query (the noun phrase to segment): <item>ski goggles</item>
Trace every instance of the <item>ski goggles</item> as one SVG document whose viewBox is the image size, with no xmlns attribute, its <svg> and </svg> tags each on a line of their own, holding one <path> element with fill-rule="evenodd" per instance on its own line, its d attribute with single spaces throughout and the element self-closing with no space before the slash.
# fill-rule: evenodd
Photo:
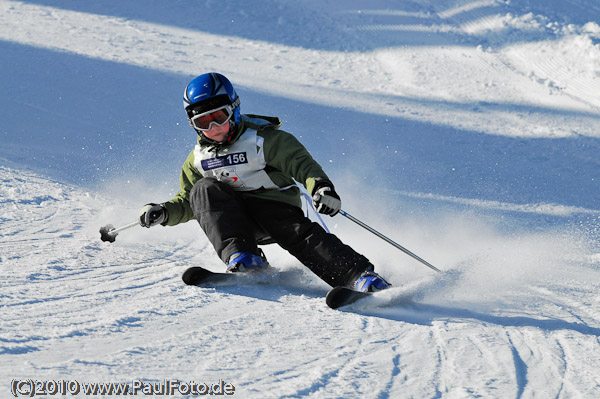
<svg viewBox="0 0 600 399">
<path fill-rule="evenodd" d="M 218 126 L 222 126 L 229 121 L 233 115 L 233 108 L 229 105 L 224 105 L 224 106 L 202 113 L 195 115 L 189 119 L 191 126 L 200 131 L 206 131 L 211 129 L 213 124 Z"/>
</svg>

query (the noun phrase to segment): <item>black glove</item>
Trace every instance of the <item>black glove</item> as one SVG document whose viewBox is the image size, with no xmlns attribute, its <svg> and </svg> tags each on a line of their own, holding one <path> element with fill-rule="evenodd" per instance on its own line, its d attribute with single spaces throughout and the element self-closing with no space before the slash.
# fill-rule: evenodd
<svg viewBox="0 0 600 399">
<path fill-rule="evenodd" d="M 165 207 L 159 204 L 150 203 L 145 205 L 140 211 L 140 225 L 147 228 L 152 227 L 159 224 L 165 223 L 168 219 L 168 213 Z"/>
<path fill-rule="evenodd" d="M 333 185 L 329 183 L 322 183 L 317 185 L 316 189 L 312 197 L 314 206 L 316 210 L 320 213 L 332 216 L 334 216 L 340 211 L 341 207 L 341 201 L 339 195 L 335 191 Z"/>
</svg>

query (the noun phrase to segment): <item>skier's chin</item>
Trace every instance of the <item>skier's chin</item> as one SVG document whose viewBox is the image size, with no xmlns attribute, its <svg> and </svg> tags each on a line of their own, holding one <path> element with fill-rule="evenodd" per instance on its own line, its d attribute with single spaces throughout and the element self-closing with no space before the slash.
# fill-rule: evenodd
<svg viewBox="0 0 600 399">
<path fill-rule="evenodd" d="M 204 132 L 204 136 L 213 141 L 219 142 L 220 143 L 224 141 L 226 137 L 229 132 L 229 127 L 225 128 L 227 129 L 220 130 L 222 129 L 217 130 L 216 128 L 212 130 L 216 131 L 212 131 Z"/>
</svg>

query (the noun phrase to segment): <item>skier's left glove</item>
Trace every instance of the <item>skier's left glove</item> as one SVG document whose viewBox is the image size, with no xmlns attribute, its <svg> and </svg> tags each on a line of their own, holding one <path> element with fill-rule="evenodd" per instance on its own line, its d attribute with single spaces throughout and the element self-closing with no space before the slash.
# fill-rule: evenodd
<svg viewBox="0 0 600 399">
<path fill-rule="evenodd" d="M 165 223 L 168 219 L 168 213 L 165 207 L 159 204 L 150 203 L 145 205 L 140 211 L 140 225 L 147 228 L 152 227 L 156 225 Z"/>
<path fill-rule="evenodd" d="M 327 182 L 319 184 L 312 197 L 314 206 L 316 210 L 320 213 L 325 214 L 330 216 L 334 216 L 340 211 L 341 207 L 341 201 L 339 195 L 335 191 L 333 185 Z"/>
</svg>

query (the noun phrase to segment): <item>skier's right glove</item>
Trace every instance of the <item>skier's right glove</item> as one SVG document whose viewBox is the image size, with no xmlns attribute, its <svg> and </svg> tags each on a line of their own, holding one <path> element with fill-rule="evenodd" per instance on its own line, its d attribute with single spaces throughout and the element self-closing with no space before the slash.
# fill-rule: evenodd
<svg viewBox="0 0 600 399">
<path fill-rule="evenodd" d="M 333 185 L 329 183 L 322 183 L 318 185 L 312 197 L 314 208 L 320 213 L 325 214 L 330 216 L 334 216 L 340 211 L 341 207 L 341 201 L 339 195 L 335 191 Z"/>
<path fill-rule="evenodd" d="M 168 213 L 165 207 L 159 204 L 150 203 L 145 205 L 140 211 L 140 225 L 147 228 L 152 227 L 156 225 L 165 223 L 168 219 Z"/>
</svg>

